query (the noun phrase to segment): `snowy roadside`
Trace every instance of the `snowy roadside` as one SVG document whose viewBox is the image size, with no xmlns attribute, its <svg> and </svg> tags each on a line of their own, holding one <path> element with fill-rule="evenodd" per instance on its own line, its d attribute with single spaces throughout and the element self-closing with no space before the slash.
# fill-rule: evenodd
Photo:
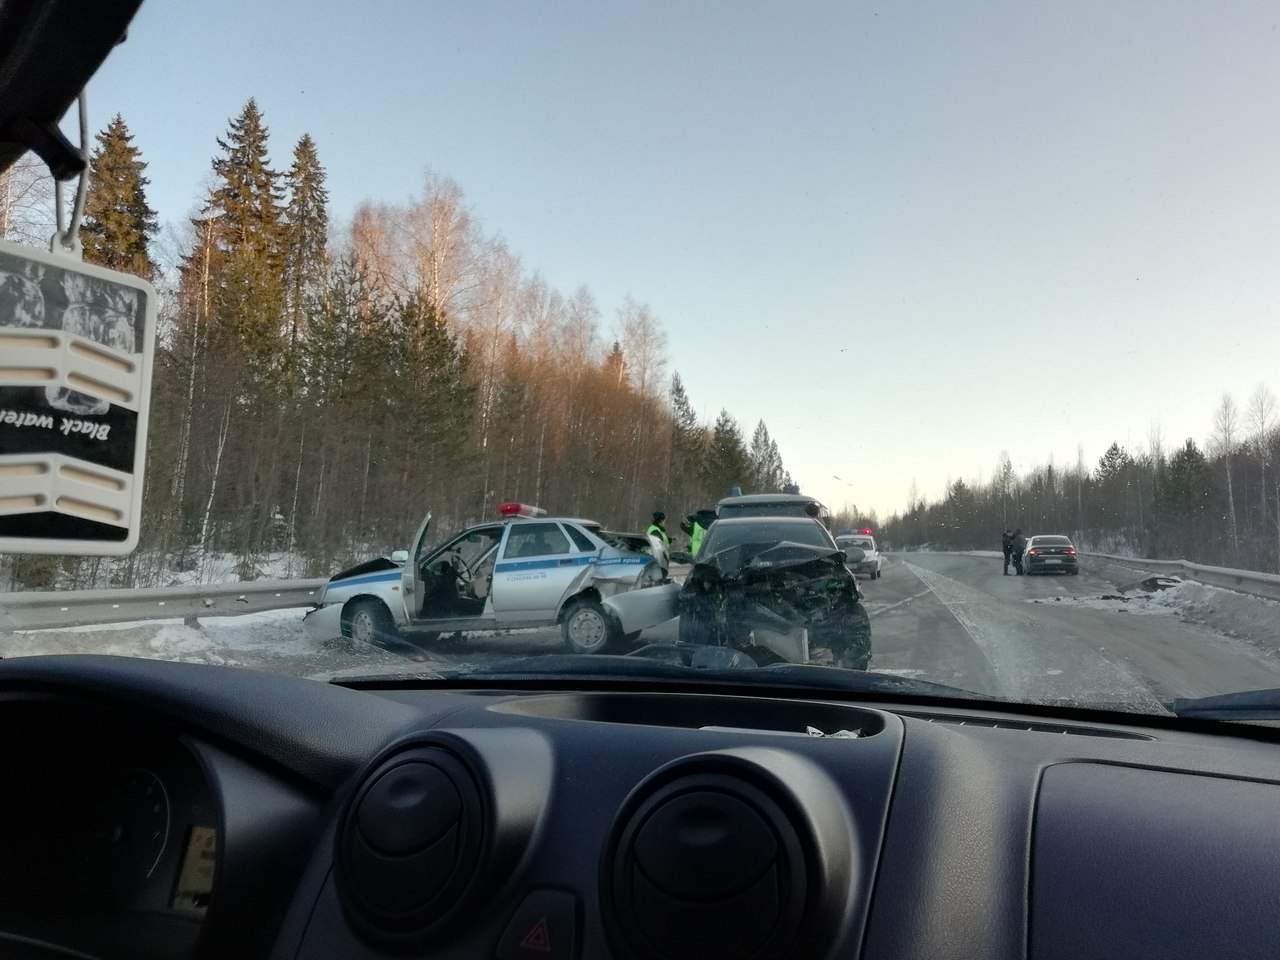
<svg viewBox="0 0 1280 960">
<path fill-rule="evenodd" d="M 1129 569 L 1116 568 L 1109 572 L 1121 574 L 1112 578 L 1119 585 L 1116 591 L 1094 596 L 1064 596 L 1029 599 L 1028 603 L 1084 608 L 1138 616 L 1164 616 L 1203 625 L 1232 640 L 1242 641 L 1254 650 L 1280 660 L 1280 602 L 1190 580 L 1177 580 L 1176 585 L 1160 590 L 1150 591 L 1143 589 L 1139 573 Z"/>
<path fill-rule="evenodd" d="M 534 629 L 479 631 L 468 636 L 466 644 L 450 648 L 446 640 L 439 651 L 421 649 L 407 642 L 391 648 L 373 646 L 342 637 L 321 620 L 317 625 L 303 622 L 304 607 L 188 621 L 176 618 L 0 632 L 0 658 L 61 654 L 101 654 L 251 668 L 301 677 L 324 677 L 370 673 L 401 673 L 415 669 L 445 668 L 535 652 L 560 646 L 559 630 Z"/>
<path fill-rule="evenodd" d="M 280 609 L 232 617 L 210 618 L 189 624 L 180 618 L 7 632 L 0 635 L 0 655 L 6 658 L 52 654 L 101 654 L 221 665 L 244 666 L 284 673 L 318 672 L 331 666 L 349 667 L 356 663 L 404 663 L 406 657 L 371 647 L 357 649 L 351 641 L 322 639 L 303 625 L 303 609 Z"/>
</svg>

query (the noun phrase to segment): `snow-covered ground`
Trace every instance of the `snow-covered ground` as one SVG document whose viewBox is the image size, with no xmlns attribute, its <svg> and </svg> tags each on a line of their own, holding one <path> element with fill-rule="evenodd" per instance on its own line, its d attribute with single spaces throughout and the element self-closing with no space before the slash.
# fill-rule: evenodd
<svg viewBox="0 0 1280 960">
<path fill-rule="evenodd" d="M 1027 603 L 1082 607 L 1124 615 L 1169 617 L 1210 627 L 1228 638 L 1244 641 L 1263 653 L 1280 657 L 1280 602 L 1189 580 L 1181 580 L 1176 586 L 1151 592 L 1143 589 L 1136 583 L 1124 587 L 1123 591 L 1092 596 L 1062 596 L 1031 599 Z"/>
</svg>

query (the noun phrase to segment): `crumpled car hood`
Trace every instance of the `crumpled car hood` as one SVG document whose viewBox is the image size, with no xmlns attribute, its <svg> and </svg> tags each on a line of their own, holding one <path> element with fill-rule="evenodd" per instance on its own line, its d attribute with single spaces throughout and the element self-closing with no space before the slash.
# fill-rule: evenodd
<svg viewBox="0 0 1280 960">
<path fill-rule="evenodd" d="M 812 566 L 814 575 L 844 568 L 844 556 L 842 552 L 789 541 L 784 542 L 750 543 L 734 546 L 698 560 L 695 570 L 701 567 L 709 568 L 725 580 L 747 579 L 753 580 L 776 571 L 803 572 L 800 568 Z"/>
</svg>

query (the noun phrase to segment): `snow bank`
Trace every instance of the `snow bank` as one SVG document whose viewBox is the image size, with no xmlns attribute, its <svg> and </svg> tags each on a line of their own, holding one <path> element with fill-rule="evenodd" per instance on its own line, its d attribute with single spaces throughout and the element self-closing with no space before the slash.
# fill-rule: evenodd
<svg viewBox="0 0 1280 960">
<path fill-rule="evenodd" d="M 236 617 L 209 618 L 189 626 L 181 618 L 8 632 L 0 636 L 0 654 L 6 657 L 75 653 L 118 655 L 192 662 L 237 665 L 262 662 L 276 657 L 294 655 L 323 646 L 304 629 L 301 608 L 268 611 Z"/>
<path fill-rule="evenodd" d="M 1117 592 L 1095 596 L 1073 597 L 1067 596 L 1027 599 L 1027 603 L 1077 606 L 1129 615 L 1174 617 L 1184 621 L 1202 624 L 1229 638 L 1243 641 L 1256 650 L 1273 657 L 1280 657 L 1280 602 L 1188 580 L 1180 580 L 1177 585 L 1164 590 L 1148 592 L 1137 582 L 1120 587 Z"/>
</svg>

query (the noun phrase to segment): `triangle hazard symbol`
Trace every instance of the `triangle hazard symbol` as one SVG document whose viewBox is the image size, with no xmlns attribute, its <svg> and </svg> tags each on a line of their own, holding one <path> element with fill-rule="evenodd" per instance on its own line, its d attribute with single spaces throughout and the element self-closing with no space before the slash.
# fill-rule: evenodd
<svg viewBox="0 0 1280 960">
<path fill-rule="evenodd" d="M 541 917 L 520 942 L 521 948 L 538 952 L 547 953 L 551 952 L 551 946 L 549 925 L 545 917 Z"/>
</svg>

